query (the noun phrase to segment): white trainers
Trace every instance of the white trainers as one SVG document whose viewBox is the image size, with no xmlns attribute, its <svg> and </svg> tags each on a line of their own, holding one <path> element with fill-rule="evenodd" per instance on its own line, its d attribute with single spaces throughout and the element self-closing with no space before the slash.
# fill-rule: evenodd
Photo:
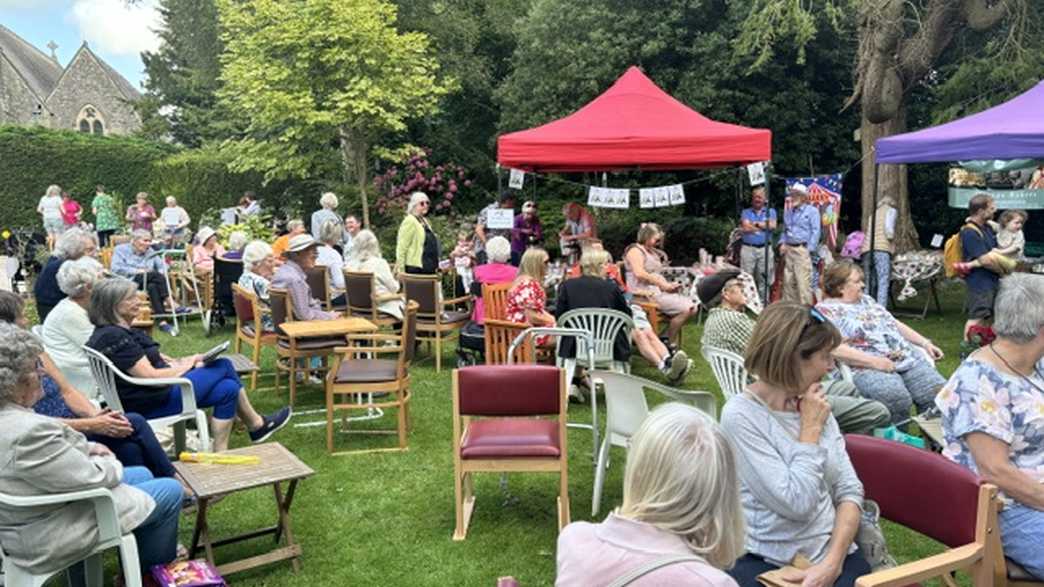
<svg viewBox="0 0 1044 587">
<path fill-rule="evenodd" d="M 668 380 L 673 383 L 681 380 L 691 367 L 691 362 L 683 350 L 679 350 L 671 357 L 669 369 L 667 375 Z"/>
</svg>

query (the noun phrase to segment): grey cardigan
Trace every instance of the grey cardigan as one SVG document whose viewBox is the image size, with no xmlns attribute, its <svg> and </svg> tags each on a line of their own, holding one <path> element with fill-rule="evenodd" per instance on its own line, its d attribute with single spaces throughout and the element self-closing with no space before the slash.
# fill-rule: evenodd
<svg viewBox="0 0 1044 587">
<path fill-rule="evenodd" d="M 818 445 L 797 442 L 801 416 L 795 412 L 773 412 L 746 393 L 735 396 L 726 403 L 721 416 L 722 429 L 735 448 L 741 485 L 741 496 L 748 528 L 746 544 L 748 552 L 758 555 L 777 565 L 787 564 L 800 552 L 817 564 L 826 554 L 836 517 L 836 506 L 847 500 L 862 508 L 863 488 L 846 453 L 844 440 L 833 416 L 829 416 Z M 848 552 L 856 550 L 853 544 Z"/>
<path fill-rule="evenodd" d="M 145 521 L 155 507 L 154 499 L 140 490 L 122 483 L 123 467 L 114 457 L 89 456 L 87 438 L 56 419 L 39 415 L 28 409 L 9 404 L 0 409 L 0 492 L 18 496 L 36 496 L 108 487 L 112 492 L 121 528 L 126 534 Z M 62 569 L 83 558 L 99 540 L 94 507 L 88 500 L 22 509 L 0 505 L 0 541 L 6 554 L 13 562 L 33 572 Z"/>
</svg>

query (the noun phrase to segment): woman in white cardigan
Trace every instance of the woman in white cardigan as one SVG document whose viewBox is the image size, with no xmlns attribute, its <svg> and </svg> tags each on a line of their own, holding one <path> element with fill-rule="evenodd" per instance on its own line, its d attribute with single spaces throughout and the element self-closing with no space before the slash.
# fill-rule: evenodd
<svg viewBox="0 0 1044 587">
<path fill-rule="evenodd" d="M 378 296 L 399 293 L 400 285 L 392 272 L 389 264 L 383 259 L 377 239 L 373 232 L 369 230 L 362 230 L 353 238 L 351 251 L 345 263 L 345 270 L 356 272 L 368 272 L 374 275 L 375 292 Z M 402 320 L 404 315 L 404 303 L 401 298 L 382 301 L 378 305 L 379 311 Z"/>
<path fill-rule="evenodd" d="M 94 284 L 102 278 L 104 269 L 98 261 L 91 257 L 83 257 L 77 260 L 64 263 L 57 273 L 58 287 L 68 296 L 57 304 L 44 321 L 42 329 L 42 340 L 46 351 L 71 385 L 92 400 L 100 400 L 97 385 L 90 371 L 86 355 L 82 348 L 94 331 L 94 325 L 88 320 L 87 309 Z"/>
</svg>

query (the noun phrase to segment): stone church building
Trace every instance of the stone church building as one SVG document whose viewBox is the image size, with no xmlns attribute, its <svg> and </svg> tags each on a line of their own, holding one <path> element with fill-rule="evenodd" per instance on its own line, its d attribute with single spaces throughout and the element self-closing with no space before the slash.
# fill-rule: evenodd
<svg viewBox="0 0 1044 587">
<path fill-rule="evenodd" d="M 140 128 L 141 120 L 131 104 L 141 98 L 139 91 L 115 70 L 90 50 L 85 41 L 65 68 L 60 65 L 54 52 L 57 46 L 50 43 L 51 55 L 47 55 L 5 27 L 0 24 L 0 123 L 24 126 L 39 125 L 56 129 L 68 129 L 102 135 L 132 133 Z"/>
</svg>

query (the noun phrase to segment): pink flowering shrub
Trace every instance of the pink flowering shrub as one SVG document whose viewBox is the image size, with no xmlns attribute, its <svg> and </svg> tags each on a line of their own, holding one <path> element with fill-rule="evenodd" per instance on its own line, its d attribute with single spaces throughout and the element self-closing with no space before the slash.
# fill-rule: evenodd
<svg viewBox="0 0 1044 587">
<path fill-rule="evenodd" d="M 429 214 L 437 214 L 449 212 L 455 200 L 465 196 L 469 193 L 473 185 L 465 169 L 454 163 L 434 165 L 428 159 L 431 153 L 430 149 L 426 148 L 412 156 L 401 164 L 390 167 L 382 174 L 374 178 L 374 186 L 378 194 L 374 205 L 380 215 L 403 213 L 412 193 L 418 191 L 426 193 L 432 202 Z"/>
</svg>

